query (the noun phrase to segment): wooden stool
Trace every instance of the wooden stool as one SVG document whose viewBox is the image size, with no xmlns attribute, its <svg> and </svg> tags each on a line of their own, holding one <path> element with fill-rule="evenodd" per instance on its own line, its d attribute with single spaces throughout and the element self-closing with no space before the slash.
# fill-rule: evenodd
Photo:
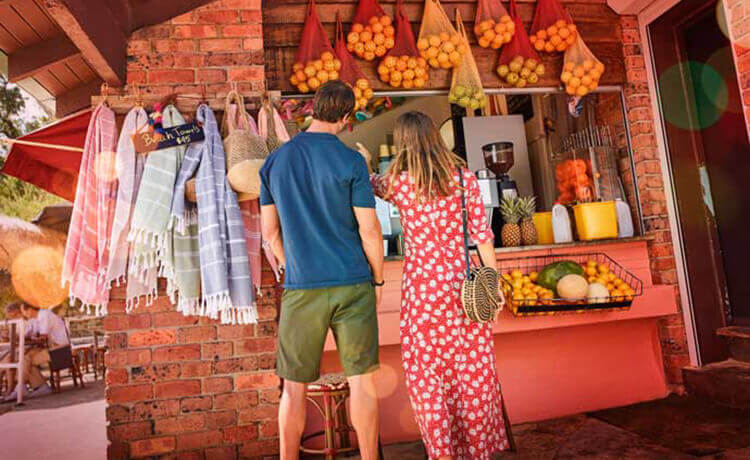
<svg viewBox="0 0 750 460">
<path fill-rule="evenodd" d="M 346 401 L 350 394 L 350 389 L 346 377 L 342 374 L 328 374 L 323 376 L 317 381 L 307 385 L 307 399 L 317 408 L 324 420 L 324 430 L 303 436 L 300 448 L 301 453 L 324 455 L 326 460 L 334 460 L 337 455 L 358 451 L 357 447 L 351 446 L 350 433 L 356 431 L 349 423 L 346 408 Z M 325 436 L 325 449 L 313 449 L 304 447 L 305 442 L 320 436 Z M 383 458 L 381 445 L 378 440 L 379 456 Z"/>
</svg>

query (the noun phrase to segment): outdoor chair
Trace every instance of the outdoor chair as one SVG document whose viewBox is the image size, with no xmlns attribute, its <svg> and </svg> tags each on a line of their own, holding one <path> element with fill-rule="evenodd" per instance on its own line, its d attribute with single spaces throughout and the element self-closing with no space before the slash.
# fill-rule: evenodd
<svg viewBox="0 0 750 460">
<path fill-rule="evenodd" d="M 349 434 L 354 433 L 354 429 L 349 423 L 346 408 L 346 401 L 350 395 L 350 389 L 346 377 L 342 374 L 328 374 L 323 376 L 317 381 L 307 385 L 307 398 L 318 410 L 323 418 L 324 430 L 304 436 L 300 445 L 300 452 L 309 454 L 324 455 L 326 460 L 335 460 L 337 456 L 357 451 L 357 447 L 352 446 Z M 321 449 L 306 448 L 305 443 L 310 440 L 324 435 L 325 448 Z M 382 445 L 378 442 L 379 458 L 383 459 Z"/>
<path fill-rule="evenodd" d="M 97 375 L 101 375 L 104 380 L 106 370 L 105 357 L 108 348 L 106 344 L 105 335 L 102 331 L 94 330 L 94 354 L 93 363 L 95 380 L 97 379 Z"/>
<path fill-rule="evenodd" d="M 95 360 L 95 345 L 92 343 L 81 343 L 79 344 L 72 345 L 72 351 L 73 355 L 78 357 L 80 364 L 80 369 L 83 374 L 86 374 L 90 372 L 93 367 L 94 380 L 97 380 L 97 370 L 94 364 Z"/>
<path fill-rule="evenodd" d="M 68 346 L 64 346 L 59 348 L 49 350 L 50 359 L 49 363 L 50 377 L 50 385 L 56 393 L 61 391 L 61 371 L 68 370 L 69 374 L 73 381 L 74 387 L 84 387 L 83 375 L 80 368 L 80 355 L 72 352 L 72 347 Z"/>
</svg>

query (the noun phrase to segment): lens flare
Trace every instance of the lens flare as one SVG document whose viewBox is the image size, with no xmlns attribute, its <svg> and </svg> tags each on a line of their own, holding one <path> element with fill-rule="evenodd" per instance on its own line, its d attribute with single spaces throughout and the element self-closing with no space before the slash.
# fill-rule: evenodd
<svg viewBox="0 0 750 460">
<path fill-rule="evenodd" d="M 115 152 L 107 151 L 102 151 L 97 154 L 95 158 L 94 169 L 95 167 L 95 173 L 98 179 L 109 182 L 117 179 L 116 154 Z"/>
<path fill-rule="evenodd" d="M 726 109 L 728 104 L 728 91 L 726 82 L 720 73 L 710 65 L 694 61 L 685 61 L 671 67 L 659 76 L 659 86 L 662 112 L 667 122 L 686 130 L 700 130 L 711 126 L 719 120 Z M 691 85 L 697 110 L 687 106 L 682 91 L 683 85 Z"/>
</svg>

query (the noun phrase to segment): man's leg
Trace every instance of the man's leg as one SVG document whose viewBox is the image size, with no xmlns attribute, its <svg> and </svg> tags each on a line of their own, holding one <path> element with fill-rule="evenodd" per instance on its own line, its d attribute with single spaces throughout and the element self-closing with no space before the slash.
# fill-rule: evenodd
<svg viewBox="0 0 750 460">
<path fill-rule="evenodd" d="M 41 367 L 49 364 L 50 358 L 49 351 L 46 349 L 39 349 L 37 352 L 30 355 L 29 360 L 31 364 L 28 368 L 28 381 L 32 390 L 36 389 L 43 385 L 46 381 L 41 372 Z"/>
<path fill-rule="evenodd" d="M 378 454 L 379 419 L 378 404 L 378 399 L 374 381 L 374 372 L 348 378 L 351 394 L 350 404 L 351 418 L 352 423 L 356 431 L 362 460 L 378 460 Z"/>
<path fill-rule="evenodd" d="M 306 416 L 306 405 L 305 401 L 306 391 L 306 384 L 302 383 L 285 380 L 279 408 L 279 422 L 280 444 L 281 449 L 280 454 L 281 460 L 294 460 L 299 458 L 299 452 L 301 437 L 305 428 Z"/>
</svg>

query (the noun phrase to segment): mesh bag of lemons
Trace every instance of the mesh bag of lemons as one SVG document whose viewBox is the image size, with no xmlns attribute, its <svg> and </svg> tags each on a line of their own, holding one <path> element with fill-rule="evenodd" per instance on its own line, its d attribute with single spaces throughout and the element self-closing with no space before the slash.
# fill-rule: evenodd
<svg viewBox="0 0 750 460">
<path fill-rule="evenodd" d="M 484 108 L 486 104 L 486 99 L 477 65 L 471 52 L 467 52 L 463 57 L 461 61 L 453 70 L 451 88 L 449 94 L 449 101 L 465 108 L 473 110 Z M 456 11 L 456 26 L 458 34 L 464 45 L 468 47 L 468 37 L 458 8 Z"/>
</svg>

